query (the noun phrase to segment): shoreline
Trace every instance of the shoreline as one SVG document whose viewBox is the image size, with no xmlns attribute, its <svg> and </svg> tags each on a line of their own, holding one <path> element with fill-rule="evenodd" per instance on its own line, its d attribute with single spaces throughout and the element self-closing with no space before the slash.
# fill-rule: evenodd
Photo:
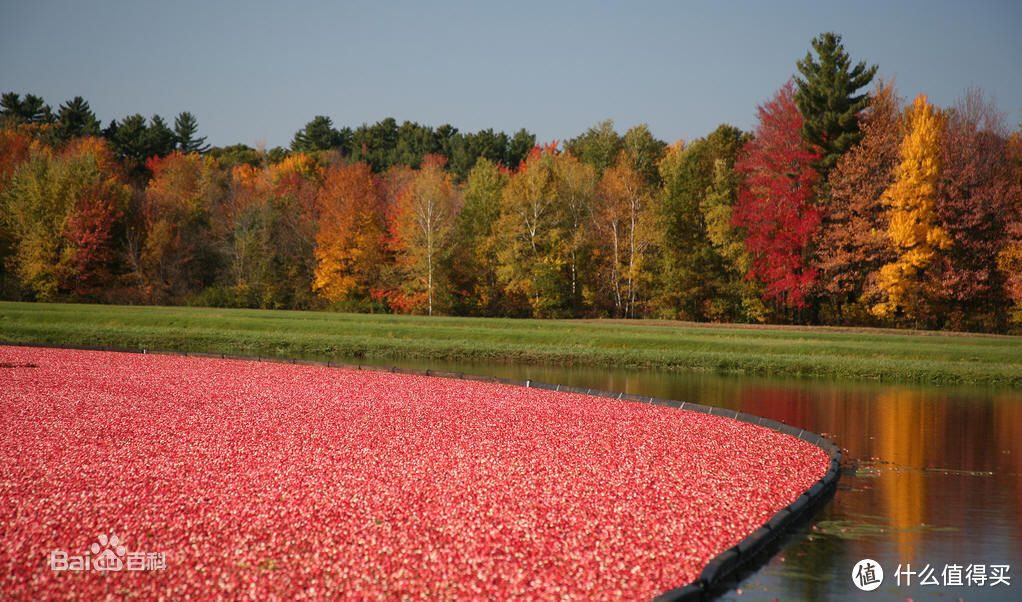
<svg viewBox="0 0 1022 602">
<path fill-rule="evenodd" d="M 429 318 L 412 316 L 202 308 L 139 307 L 0 302 L 0 340 L 12 343 L 64 344 L 132 349 L 147 348 L 258 356 L 277 356 L 383 364 L 400 359 L 448 361 L 512 362 L 531 365 L 598 366 L 675 371 L 707 371 L 727 374 L 943 385 L 975 385 L 1022 388 L 1022 337 L 865 332 L 797 327 L 764 327 L 693 325 L 683 323 L 596 321 L 549 321 L 478 318 Z"/>
</svg>

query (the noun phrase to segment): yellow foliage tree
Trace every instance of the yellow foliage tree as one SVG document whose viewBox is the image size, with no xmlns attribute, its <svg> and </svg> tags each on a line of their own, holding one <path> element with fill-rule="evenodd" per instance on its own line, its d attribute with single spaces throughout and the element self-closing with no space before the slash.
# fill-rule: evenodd
<svg viewBox="0 0 1022 602">
<path fill-rule="evenodd" d="M 883 300 L 872 307 L 870 312 L 881 318 L 892 317 L 900 310 L 909 316 L 920 316 L 925 300 L 922 274 L 933 262 L 939 252 L 951 248 L 951 239 L 947 232 L 938 226 L 935 212 L 937 183 L 941 172 L 941 158 L 940 141 L 944 129 L 946 115 L 929 103 L 925 95 L 919 94 L 906 116 L 906 133 L 900 148 L 901 161 L 895 168 L 894 181 L 880 199 L 888 209 L 887 214 L 888 224 L 887 233 L 896 254 L 896 260 L 881 267 L 877 281 Z"/>
<path fill-rule="evenodd" d="M 316 183 L 322 182 L 324 174 L 323 168 L 311 157 L 303 153 L 295 153 L 286 157 L 282 160 L 274 165 L 272 170 L 274 183 L 278 184 L 290 175 L 294 175 Z"/>
<path fill-rule="evenodd" d="M 421 167 L 399 197 L 397 205 L 392 213 L 391 228 L 392 245 L 396 255 L 397 272 L 402 283 L 391 299 L 391 306 L 408 313 L 423 309 L 429 315 L 433 315 L 438 288 L 438 261 L 449 249 L 455 216 L 455 191 L 448 173 L 443 168 L 447 160 L 438 154 L 425 155 Z"/>
<path fill-rule="evenodd" d="M 599 202 L 594 214 L 602 234 L 601 241 L 609 262 L 607 273 L 616 315 L 620 317 L 637 317 L 636 306 L 641 282 L 647 280 L 642 259 L 652 242 L 651 212 L 650 207 L 651 196 L 645 179 L 640 172 L 631 166 L 626 154 L 622 152 L 614 165 L 605 171 L 599 183 Z"/>
</svg>

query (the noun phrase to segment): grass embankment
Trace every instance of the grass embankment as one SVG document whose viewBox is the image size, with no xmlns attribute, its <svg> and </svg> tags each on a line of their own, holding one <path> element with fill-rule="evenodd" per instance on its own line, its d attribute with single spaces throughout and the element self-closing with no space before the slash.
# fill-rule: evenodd
<svg viewBox="0 0 1022 602">
<path fill-rule="evenodd" d="M 683 370 L 690 369 L 753 374 L 932 383 L 1022 386 L 1022 337 L 973 335 L 925 336 L 909 332 L 820 328 L 707 326 L 672 322 L 484 319 L 173 307 L 140 307 L 1 302 L 0 307 L 0 341 L 138 348 L 325 359 L 384 364 L 390 359 L 407 358 L 455 361 L 495 361 Z"/>
</svg>

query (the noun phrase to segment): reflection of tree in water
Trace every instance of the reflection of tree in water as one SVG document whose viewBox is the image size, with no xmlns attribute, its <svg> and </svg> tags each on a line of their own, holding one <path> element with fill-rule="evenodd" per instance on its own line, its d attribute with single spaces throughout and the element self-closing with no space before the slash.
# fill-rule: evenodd
<svg viewBox="0 0 1022 602">
<path fill-rule="evenodd" d="M 877 429 L 875 455 L 886 461 L 907 467 L 925 467 L 932 458 L 933 434 L 940 430 L 932 428 L 940 421 L 940 408 L 923 408 L 924 402 L 918 394 L 904 389 L 892 388 L 879 395 L 874 407 L 878 419 L 875 424 Z M 925 522 L 926 504 L 923 473 L 918 470 L 887 470 L 880 473 L 877 486 L 882 502 L 886 508 L 885 514 L 891 518 L 893 527 L 897 530 L 898 557 L 908 559 L 917 558 L 920 535 L 914 528 Z"/>
<path fill-rule="evenodd" d="M 1004 491 L 1001 495 L 1009 495 L 1016 503 L 1015 527 L 1017 540 L 1022 541 L 1022 444 L 1022 402 L 1018 398 L 1017 393 L 1003 394 L 994 400 L 994 420 L 997 444 L 994 450 L 996 457 L 996 471 L 1006 477 L 996 480 L 1001 488 L 1011 488 L 1011 491 Z M 1013 479 L 1006 475 L 1015 475 Z"/>
</svg>

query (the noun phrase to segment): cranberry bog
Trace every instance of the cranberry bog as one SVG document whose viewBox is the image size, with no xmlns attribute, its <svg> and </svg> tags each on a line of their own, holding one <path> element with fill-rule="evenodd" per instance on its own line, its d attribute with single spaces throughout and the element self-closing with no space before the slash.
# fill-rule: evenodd
<svg viewBox="0 0 1022 602">
<path fill-rule="evenodd" d="M 469 380 L 294 364 L 67 349 L 0 347 L 0 588 L 13 599 L 127 597 L 180 599 L 213 597 L 399 599 L 638 599 L 699 597 L 815 503 L 838 476 L 833 444 L 798 429 L 730 412 L 723 417 L 702 406 L 670 407 L 611 396 Z"/>
</svg>

